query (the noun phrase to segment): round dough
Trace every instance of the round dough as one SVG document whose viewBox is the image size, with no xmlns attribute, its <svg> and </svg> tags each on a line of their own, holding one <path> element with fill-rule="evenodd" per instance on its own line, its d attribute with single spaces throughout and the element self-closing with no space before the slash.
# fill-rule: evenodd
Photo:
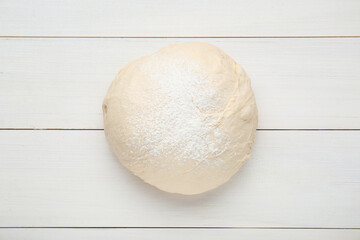
<svg viewBox="0 0 360 240">
<path fill-rule="evenodd" d="M 183 194 L 198 194 L 213 189 L 226 182 L 231 176 L 235 174 L 244 162 L 250 155 L 252 145 L 254 141 L 257 124 L 257 109 L 249 78 L 243 69 L 231 58 L 218 48 L 206 43 L 182 43 L 168 46 L 153 54 L 133 61 L 123 68 L 112 83 L 104 100 L 103 111 L 106 137 L 113 151 L 125 167 L 146 182 L 164 191 Z"/>
</svg>

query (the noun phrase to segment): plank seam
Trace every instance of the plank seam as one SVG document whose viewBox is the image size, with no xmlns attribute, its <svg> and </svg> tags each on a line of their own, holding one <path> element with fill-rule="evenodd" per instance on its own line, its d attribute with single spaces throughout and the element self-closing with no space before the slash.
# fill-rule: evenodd
<svg viewBox="0 0 360 240">
<path fill-rule="evenodd" d="M 9 35 L 11 36 L 0 36 L 0 38 L 56 38 L 84 38 L 99 39 L 104 38 L 127 39 L 125 38 L 134 39 L 151 39 L 153 38 L 158 39 L 175 38 L 173 39 L 179 38 L 192 39 L 190 38 L 201 39 L 211 38 L 216 39 L 222 39 L 226 38 L 231 39 L 239 39 L 243 38 L 247 39 L 248 38 L 261 39 L 284 38 L 293 38 L 297 39 L 298 38 L 360 38 L 360 36 L 355 35 L 353 36 L 24 36 L 13 36 Z"/>
<path fill-rule="evenodd" d="M 69 229 L 122 229 L 263 229 L 268 230 L 266 229 L 272 230 L 270 229 L 279 230 L 360 230 L 360 227 L 348 227 L 350 228 L 342 227 L 0 227 L 0 229 Z"/>
<path fill-rule="evenodd" d="M 0 128 L 0 131 L 102 131 L 105 129 L 101 128 Z M 255 129 L 258 131 L 360 131 L 360 129 Z"/>
</svg>

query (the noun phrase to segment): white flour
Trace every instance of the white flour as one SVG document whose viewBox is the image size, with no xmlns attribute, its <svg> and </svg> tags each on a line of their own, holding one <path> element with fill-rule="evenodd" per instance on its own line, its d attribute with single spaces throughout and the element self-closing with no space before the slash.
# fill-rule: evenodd
<svg viewBox="0 0 360 240">
<path fill-rule="evenodd" d="M 166 156 L 171 161 L 175 160 L 177 165 L 187 164 L 187 161 L 195 161 L 196 165 L 207 160 L 209 156 L 214 157 L 220 155 L 228 145 L 230 141 L 228 137 L 219 131 L 214 125 L 217 119 L 208 114 L 201 113 L 203 112 L 216 111 L 222 99 L 217 95 L 215 90 L 207 85 L 205 81 L 208 76 L 201 74 L 200 67 L 193 64 L 179 61 L 168 62 L 151 60 L 148 64 L 144 64 L 142 70 L 151 73 L 150 77 L 154 79 L 159 84 L 157 89 L 149 90 L 149 106 L 144 108 L 139 114 L 129 119 L 129 122 L 136 127 L 132 137 L 129 141 L 133 147 L 140 148 L 139 150 L 145 155 L 151 155 L 151 164 L 156 164 L 157 157 Z M 218 156 L 217 160 L 220 164 L 221 160 Z"/>
</svg>

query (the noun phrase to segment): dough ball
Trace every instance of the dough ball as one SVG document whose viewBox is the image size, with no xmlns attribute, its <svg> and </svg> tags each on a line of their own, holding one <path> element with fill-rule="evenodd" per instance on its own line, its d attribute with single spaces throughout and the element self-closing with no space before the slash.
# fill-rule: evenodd
<svg viewBox="0 0 360 240">
<path fill-rule="evenodd" d="M 113 151 L 124 166 L 146 182 L 162 190 L 173 193 L 188 194 L 198 194 L 215 188 L 229 180 L 238 170 L 250 154 L 255 135 L 257 124 L 257 109 L 249 78 L 243 69 L 231 58 L 218 48 L 206 43 L 182 43 L 168 46 L 151 55 L 132 61 L 119 72 L 109 89 L 103 103 L 103 112 L 106 137 Z"/>
</svg>

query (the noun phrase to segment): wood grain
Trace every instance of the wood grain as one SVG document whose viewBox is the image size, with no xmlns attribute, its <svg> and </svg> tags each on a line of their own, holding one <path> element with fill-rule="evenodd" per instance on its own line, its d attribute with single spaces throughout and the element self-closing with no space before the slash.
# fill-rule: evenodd
<svg viewBox="0 0 360 240">
<path fill-rule="evenodd" d="M 360 130 L 360 70 L 360 0 L 286 0 L 250 0 L 207 1 L 177 0 L 129 1 L 121 0 L 93 1 L 75 0 L 52 1 L 0 0 L 0 239 L 90 239 L 189 239 L 327 239 L 360 240 Z M 243 66 L 250 75 L 259 108 L 259 129 L 273 129 L 258 131 L 252 157 L 228 183 L 218 189 L 202 195 L 188 197 L 164 193 L 144 183 L 121 166 L 110 151 L 101 130 L 51 130 L 47 131 L 9 130 L 3 129 L 103 129 L 101 103 L 108 87 L 118 70 L 131 60 L 153 52 L 166 45 L 186 41 L 205 41 L 219 46 Z M 347 129 L 347 131 L 305 131 L 301 129 Z M 133 229 L 121 228 L 77 228 L 73 227 L 137 227 Z M 297 129 L 297 131 L 280 131 L 275 129 Z M 160 227 L 190 227 L 188 229 Z M 46 228 L 42 227 L 72 227 L 67 228 Z"/>
<path fill-rule="evenodd" d="M 269 240 L 286 240 L 290 239 L 295 240 L 317 240 L 321 239 L 332 240 L 358 240 L 360 237 L 360 230 L 328 229 L 308 229 L 304 230 L 284 229 L 0 229 L 0 238 L 4 239 L 19 240 L 46 240 L 50 239 L 55 240 L 77 240 L 81 239 L 94 240 L 103 239 L 114 240 L 123 239 L 142 240 L 149 239 L 168 240 L 199 239 L 216 240 L 220 239 L 233 240 L 245 239 L 260 240 L 266 239 Z"/>
<path fill-rule="evenodd" d="M 1 0 L 0 5 L 0 36 L 7 36 L 158 36 L 298 36 L 360 36 L 360 2 L 356 0 L 319 0 L 315 1 L 309 0 L 298 1 L 294 0 L 276 0 L 272 1 L 262 0 L 233 0 L 223 1 L 219 0 L 209 1 L 175 0 L 171 1 L 165 0 L 146 1 L 138 0 L 127 1 L 123 0 L 109 0 L 105 1 L 97 0 L 90 1 L 78 0 L 53 1 L 39 0 L 29 2 L 25 0 Z"/>
<path fill-rule="evenodd" d="M 108 87 L 119 69 L 133 59 L 151 53 L 168 44 L 187 41 L 198 41 L 198 39 L 0 39 L 0 114 L 7 117 L 0 118 L 0 128 L 30 128 L 103 129 L 101 104 Z M 220 47 L 244 67 L 252 79 L 252 83 L 259 109 L 259 129 L 360 129 L 360 67 L 360 38 L 336 39 L 201 39 Z"/>
<path fill-rule="evenodd" d="M 252 157 L 229 182 L 217 189 L 205 194 L 193 196 L 183 196 L 162 192 L 147 184 L 131 174 L 119 164 L 108 148 L 103 131 L 42 131 L 2 130 L 0 137 L 0 227 L 188 227 L 317 227 L 360 228 L 360 152 L 359 148 L 360 131 L 258 131 Z"/>
</svg>

